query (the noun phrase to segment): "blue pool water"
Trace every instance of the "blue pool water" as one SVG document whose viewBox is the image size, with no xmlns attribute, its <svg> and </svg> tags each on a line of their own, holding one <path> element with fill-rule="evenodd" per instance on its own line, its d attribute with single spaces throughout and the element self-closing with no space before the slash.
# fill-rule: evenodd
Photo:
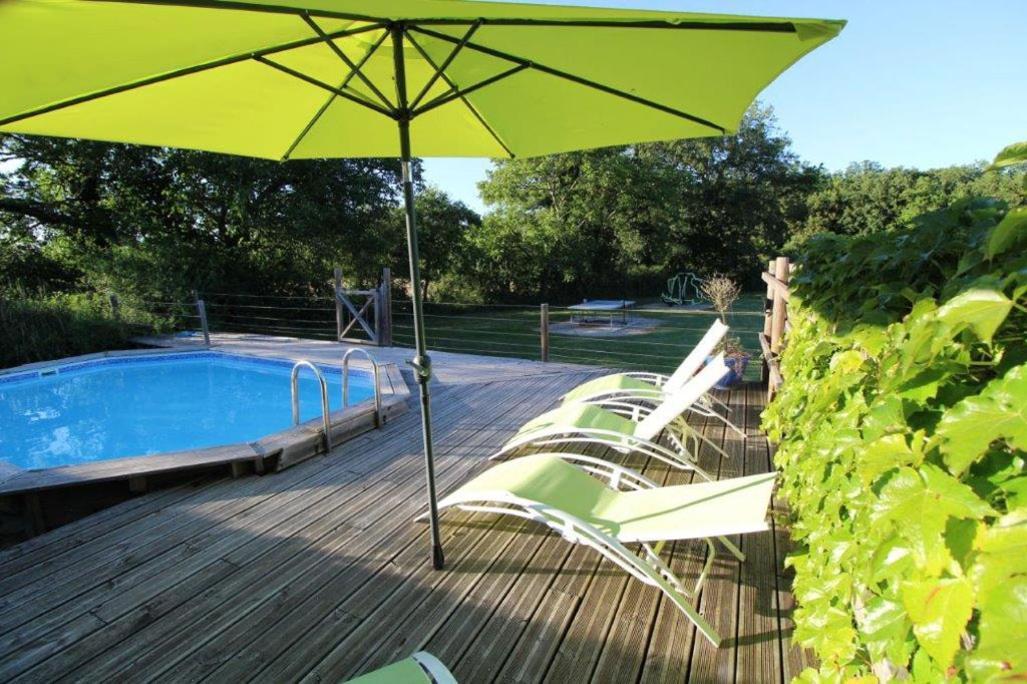
<svg viewBox="0 0 1027 684">
<path fill-rule="evenodd" d="M 26 470 L 251 441 L 291 426 L 290 379 L 292 361 L 254 358 L 213 352 L 132 357 L 117 357 L 61 366 L 56 374 L 48 375 L 32 372 L 0 377 L 0 460 Z M 300 371 L 301 420 L 307 420 L 321 416 L 319 387 L 308 368 Z M 350 370 L 350 404 L 373 396 L 371 375 Z M 341 375 L 338 369 L 322 368 L 328 382 L 332 411 L 342 408 Z"/>
</svg>

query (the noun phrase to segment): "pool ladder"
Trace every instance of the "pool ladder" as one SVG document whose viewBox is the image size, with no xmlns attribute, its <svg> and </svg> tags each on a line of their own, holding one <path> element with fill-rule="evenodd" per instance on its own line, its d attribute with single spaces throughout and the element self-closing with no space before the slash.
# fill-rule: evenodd
<svg viewBox="0 0 1027 684">
<path fill-rule="evenodd" d="M 350 357 L 355 353 L 359 353 L 365 356 L 372 367 L 374 383 L 374 404 L 375 408 L 374 417 L 374 425 L 376 429 L 382 425 L 382 410 L 380 376 L 380 370 L 379 365 L 374 357 L 365 349 L 358 347 L 351 347 L 344 354 L 342 360 L 342 382 L 343 404 L 344 408 L 348 406 L 349 366 Z"/>
<path fill-rule="evenodd" d="M 300 406 L 298 386 L 299 373 L 304 368 L 310 368 L 319 384 L 321 397 L 322 417 L 326 451 L 332 450 L 330 426 L 330 407 L 327 382 L 320 368 L 308 360 L 299 360 L 292 368 L 290 381 L 291 387 L 291 401 L 293 425 L 300 425 Z M 380 377 L 380 366 L 370 353 L 361 348 L 354 347 L 347 350 L 342 359 L 342 399 L 344 408 L 349 405 L 349 364 L 350 356 L 355 352 L 361 352 L 372 365 L 374 381 L 374 425 L 376 429 L 382 425 L 382 411 Z"/>
</svg>

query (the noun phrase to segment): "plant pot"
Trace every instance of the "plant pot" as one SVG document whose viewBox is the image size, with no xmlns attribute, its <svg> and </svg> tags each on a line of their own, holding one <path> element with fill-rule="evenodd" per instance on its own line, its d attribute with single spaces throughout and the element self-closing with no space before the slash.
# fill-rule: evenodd
<svg viewBox="0 0 1027 684">
<path fill-rule="evenodd" d="M 727 390 L 732 388 L 741 382 L 751 357 L 747 354 L 744 355 L 727 357 L 723 360 L 729 370 L 718 382 L 715 386 L 716 389 Z M 712 361 L 713 356 L 706 359 Z"/>
</svg>

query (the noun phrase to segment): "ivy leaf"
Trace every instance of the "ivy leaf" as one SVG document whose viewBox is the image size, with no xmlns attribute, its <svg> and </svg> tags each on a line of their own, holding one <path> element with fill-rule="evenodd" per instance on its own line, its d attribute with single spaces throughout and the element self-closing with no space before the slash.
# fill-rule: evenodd
<svg viewBox="0 0 1027 684">
<path fill-rule="evenodd" d="M 965 628 L 972 614 L 974 596 L 973 587 L 967 578 L 904 582 L 902 586 L 902 599 L 913 625 L 913 631 L 922 647 L 932 658 L 944 668 L 950 666 L 959 647 L 960 635 Z"/>
<path fill-rule="evenodd" d="M 875 659 L 885 655 L 890 645 L 905 642 L 911 626 L 905 607 L 900 602 L 881 596 L 873 596 L 866 604 L 860 625 L 861 636 L 868 645 Z"/>
<path fill-rule="evenodd" d="M 904 578 L 912 570 L 914 565 L 911 556 L 911 552 L 905 542 L 893 534 L 874 550 L 870 562 L 870 567 L 872 571 L 871 580 L 877 582 L 891 581 Z"/>
<path fill-rule="evenodd" d="M 946 368 L 936 366 L 924 370 L 902 384 L 898 389 L 899 396 L 922 404 L 936 396 L 941 382 L 947 379 L 950 373 Z"/>
<path fill-rule="evenodd" d="M 943 414 L 935 433 L 935 437 L 947 466 L 957 475 L 961 473 L 984 452 L 993 441 L 1005 438 L 1013 448 L 1027 451 L 1027 363 L 1010 369 L 1003 377 L 990 382 L 979 395 L 968 397 L 956 403 Z"/>
<path fill-rule="evenodd" d="M 979 287 L 968 289 L 946 302 L 938 311 L 938 319 L 958 329 L 963 326 L 971 327 L 979 338 L 989 343 L 995 332 L 1003 322 L 1012 308 L 1013 302 L 1003 293 L 997 289 Z"/>
<path fill-rule="evenodd" d="M 858 325 L 851 332 L 850 337 L 853 345 L 864 351 L 868 356 L 873 357 L 878 356 L 885 347 L 887 343 L 887 334 L 885 330 L 879 326 L 865 325 Z"/>
<path fill-rule="evenodd" d="M 1027 630 L 1027 577 L 1019 577 L 1006 583 L 1001 592 L 997 592 L 982 605 L 979 623 L 979 643 L 973 654 L 968 666 L 983 681 L 987 675 L 996 675 L 996 679 L 1002 681 L 1022 681 L 1027 678 Z"/>
<path fill-rule="evenodd" d="M 968 487 L 938 467 L 930 464 L 923 464 L 918 471 L 908 467 L 901 468 L 883 487 L 873 510 L 874 522 L 889 521 L 896 523 L 898 534 L 908 540 L 921 568 L 928 573 L 937 573 L 951 561 L 943 536 L 949 517 L 977 519 L 993 512 L 990 506 Z"/>
<path fill-rule="evenodd" d="M 867 444 L 862 453 L 859 474 L 864 485 L 870 485 L 882 474 L 896 467 L 912 465 L 918 458 L 909 447 L 906 436 L 900 433 L 893 433 L 881 437 Z"/>
<path fill-rule="evenodd" d="M 1014 165 L 1027 162 L 1027 141 L 1010 144 L 998 153 L 993 162 L 988 168 L 990 170 L 1003 168 Z"/>
<path fill-rule="evenodd" d="M 896 428 L 905 424 L 906 418 L 904 413 L 902 400 L 893 394 L 877 395 L 872 405 L 868 406 L 868 412 L 863 421 L 862 430 L 864 441 L 871 441 L 881 436 L 894 432 Z"/>
<path fill-rule="evenodd" d="M 1027 641 L 1027 511 L 1020 510 L 1004 516 L 979 536 L 977 544 L 980 556 L 971 573 L 979 587 L 978 604 L 980 615 L 978 627 L 979 643 L 968 660 L 967 666 L 977 679 L 983 680 L 996 675 L 1012 678 L 1027 674 L 1027 650 L 1023 646 Z"/>
<path fill-rule="evenodd" d="M 972 570 L 972 574 L 979 586 L 983 598 L 988 599 L 993 594 L 1002 594 L 1006 584 L 1009 580 L 1019 576 L 1027 578 L 1027 511 L 1022 509 L 1007 514 L 998 519 L 993 526 L 983 531 L 975 542 L 979 557 Z"/>
<path fill-rule="evenodd" d="M 985 251 L 987 256 L 991 258 L 1006 252 L 1027 238 L 1027 207 L 1019 207 L 1009 211 L 998 225 L 991 230 L 988 236 Z"/>
</svg>

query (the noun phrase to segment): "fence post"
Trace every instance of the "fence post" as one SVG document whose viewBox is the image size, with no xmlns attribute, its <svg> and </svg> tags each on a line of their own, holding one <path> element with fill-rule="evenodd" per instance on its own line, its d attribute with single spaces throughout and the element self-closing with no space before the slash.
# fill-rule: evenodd
<svg viewBox="0 0 1027 684">
<path fill-rule="evenodd" d="M 772 285 L 768 283 L 767 286 L 764 304 L 764 318 L 763 337 L 769 341 L 770 339 L 772 324 L 772 313 L 774 294 L 774 289 Z M 768 383 L 770 376 L 770 358 L 764 358 L 762 377 L 763 383 Z M 775 260 L 769 260 L 767 268 L 767 273 L 773 277 L 775 273 Z"/>
<path fill-rule="evenodd" d="M 339 341 L 341 339 L 344 322 L 343 306 L 340 300 L 340 292 L 342 288 L 342 272 L 341 267 L 336 266 L 334 269 L 334 298 L 336 322 L 336 340 Z"/>
<path fill-rule="evenodd" d="M 376 309 L 378 320 L 376 326 L 377 335 L 381 346 L 392 346 L 392 317 L 391 294 L 391 270 L 388 266 L 382 269 L 382 279 L 378 291 L 378 305 Z"/>
<path fill-rule="evenodd" d="M 771 350 L 775 353 L 779 352 L 782 342 L 787 314 L 787 303 L 783 293 L 774 287 L 774 297 L 770 336 Z M 788 257 L 777 257 L 775 264 L 775 271 L 773 275 L 782 283 L 788 285 L 790 266 Z"/>
<path fill-rule="evenodd" d="M 196 306 L 200 320 L 205 346 L 210 347 L 210 339 L 207 315 L 204 300 L 200 299 L 196 299 Z"/>
<path fill-rule="evenodd" d="M 549 358 L 549 303 L 542 303 L 540 306 L 540 357 L 542 362 L 548 362 Z"/>
<path fill-rule="evenodd" d="M 116 320 L 120 320 L 120 302 L 118 296 L 115 294 L 111 294 L 109 297 L 110 304 L 112 317 Z"/>
</svg>

